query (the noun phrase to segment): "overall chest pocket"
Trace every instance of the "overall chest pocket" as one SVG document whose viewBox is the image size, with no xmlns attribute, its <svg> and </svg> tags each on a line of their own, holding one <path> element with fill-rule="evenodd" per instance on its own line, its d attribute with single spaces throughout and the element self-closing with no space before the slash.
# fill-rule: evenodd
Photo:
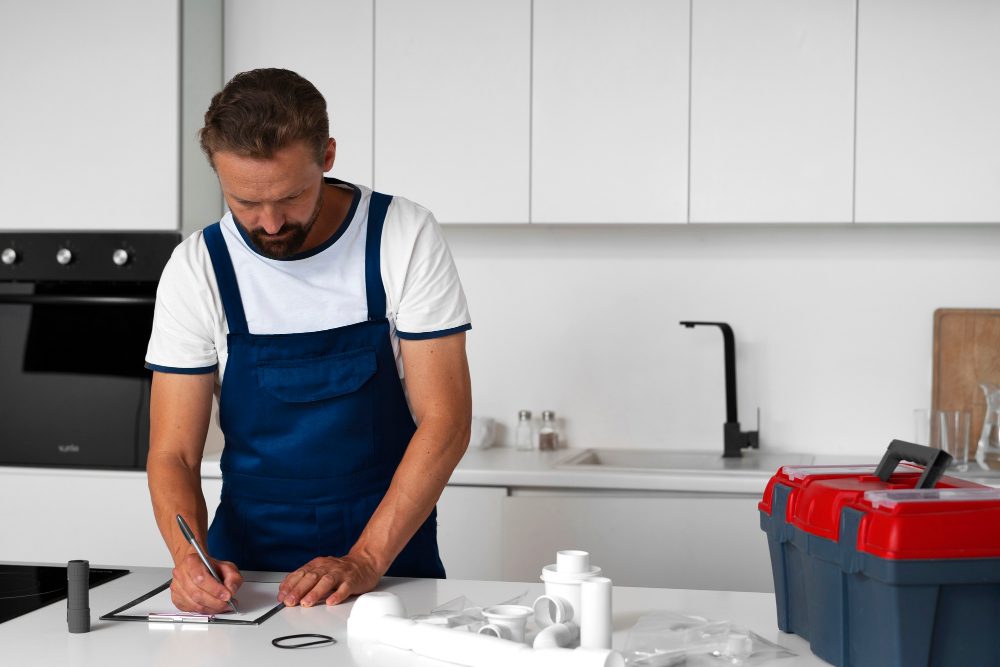
<svg viewBox="0 0 1000 667">
<path fill-rule="evenodd" d="M 258 382 L 261 389 L 279 400 L 290 403 L 312 403 L 340 397 L 356 392 L 375 375 L 377 368 L 375 348 L 367 347 L 347 352 L 320 357 L 291 360 L 279 360 L 264 362 L 258 367 Z"/>
</svg>

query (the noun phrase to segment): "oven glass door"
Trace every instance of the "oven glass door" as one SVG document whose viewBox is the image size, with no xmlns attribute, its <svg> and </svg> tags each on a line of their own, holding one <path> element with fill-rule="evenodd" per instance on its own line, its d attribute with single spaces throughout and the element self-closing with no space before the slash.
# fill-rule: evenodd
<svg viewBox="0 0 1000 667">
<path fill-rule="evenodd" d="M 155 284 L 64 283 L 0 283 L 0 465 L 58 466 L 144 469 L 148 445 L 150 372 L 144 368 L 144 358 L 152 324 Z"/>
</svg>

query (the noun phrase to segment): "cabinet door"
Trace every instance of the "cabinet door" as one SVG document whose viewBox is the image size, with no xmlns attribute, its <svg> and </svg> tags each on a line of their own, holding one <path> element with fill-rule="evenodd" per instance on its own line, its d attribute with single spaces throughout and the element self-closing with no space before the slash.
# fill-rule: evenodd
<svg viewBox="0 0 1000 667">
<path fill-rule="evenodd" d="M 589 551 L 593 562 L 617 585 L 711 590 L 774 591 L 766 537 L 759 528 L 758 496 L 678 495 L 674 497 L 645 495 L 623 495 L 619 492 L 536 492 L 532 494 L 516 492 L 503 503 L 504 581 L 536 581 L 544 565 L 554 562 L 557 550 L 578 549 Z"/>
<path fill-rule="evenodd" d="M 428 207 L 441 222 L 527 222 L 529 177 L 530 0 L 380 0 L 376 5 L 375 36 L 375 186 L 381 191 L 410 198 Z"/>
<path fill-rule="evenodd" d="M 502 533 L 502 503 L 508 492 L 506 488 L 453 486 L 449 485 L 445 489 L 437 505 L 437 529 L 439 549 L 448 577 L 452 579 L 485 580 L 501 580 L 501 567 L 503 550 Z"/>
<path fill-rule="evenodd" d="M 146 475 L 140 472 L 81 471 L 4 468 L 0 471 L 0 523 L 5 537 L 0 541 L 0 561 L 19 561 L 61 564 L 73 559 L 86 559 L 96 565 L 150 566 L 172 567 L 171 556 L 159 533 L 152 511 Z"/>
<path fill-rule="evenodd" d="M 225 8 L 224 71 L 227 82 L 237 72 L 262 67 L 275 67 L 294 70 L 313 83 L 326 99 L 330 120 L 331 135 L 337 140 L 336 160 L 330 174 L 347 181 L 368 184 L 372 182 L 373 4 L 370 0 L 289 0 L 279 3 L 268 0 L 227 0 Z"/>
<path fill-rule="evenodd" d="M 532 165 L 531 222 L 599 223 L 604 222 L 687 222 L 689 0 L 630 0 L 614 3 L 598 0 L 535 0 L 533 23 Z"/>
<path fill-rule="evenodd" d="M 1000 3 L 977 0 L 862 0 L 859 10 L 857 120 L 857 222 L 1000 222 L 1000 85 Z"/>
<path fill-rule="evenodd" d="M 855 3 L 843 0 L 694 0 L 692 9 L 691 222 L 852 222 L 855 31 Z"/>
<path fill-rule="evenodd" d="M 4 92 L 0 113 L 0 196 L 4 205 L 0 229 L 37 229 L 107 230 L 124 229 L 173 230 L 179 227 L 179 48 L 180 12 L 177 0 L 94 0 L 87 2 L 4 2 L 0 27 L 0 88 Z"/>
</svg>

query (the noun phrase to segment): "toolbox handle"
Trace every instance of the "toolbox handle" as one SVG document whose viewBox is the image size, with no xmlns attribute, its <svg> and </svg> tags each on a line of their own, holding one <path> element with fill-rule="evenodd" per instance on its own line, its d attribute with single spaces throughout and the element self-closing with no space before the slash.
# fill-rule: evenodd
<svg viewBox="0 0 1000 667">
<path fill-rule="evenodd" d="M 933 488 L 944 473 L 953 457 L 943 450 L 900 440 L 892 440 L 876 469 L 875 474 L 884 482 L 888 482 L 897 465 L 902 461 L 913 462 L 924 466 L 924 471 L 917 483 L 915 489 L 926 489 Z"/>
</svg>

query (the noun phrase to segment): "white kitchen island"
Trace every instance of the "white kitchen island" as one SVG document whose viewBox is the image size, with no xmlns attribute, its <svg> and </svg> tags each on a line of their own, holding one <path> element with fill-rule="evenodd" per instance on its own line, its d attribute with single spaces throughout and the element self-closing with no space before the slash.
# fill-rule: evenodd
<svg viewBox="0 0 1000 667">
<path fill-rule="evenodd" d="M 265 667 L 272 664 L 375 667 L 442 666 L 446 664 L 380 645 L 347 645 L 346 623 L 353 601 L 335 607 L 285 608 L 259 626 L 239 626 L 101 621 L 97 618 L 165 582 L 171 575 L 165 568 L 132 568 L 132 573 L 90 590 L 92 632 L 74 635 L 67 632 L 65 602 L 60 602 L 0 624 L 0 663 L 7 665 L 70 665 L 76 667 L 100 667 L 150 665 L 189 667 L 205 665 L 241 665 Z M 732 621 L 792 650 L 798 656 L 770 662 L 777 667 L 820 667 L 828 664 L 813 655 L 803 639 L 780 632 L 776 627 L 774 595 L 759 593 L 616 587 L 613 593 L 614 648 L 624 649 L 628 630 L 643 613 L 670 611 Z M 440 604 L 463 595 L 482 605 L 494 604 L 528 592 L 531 597 L 541 594 L 544 587 L 539 583 L 384 578 L 378 589 L 395 592 L 403 599 L 409 614 L 423 614 Z M 322 633 L 336 638 L 337 645 L 284 651 L 270 645 L 273 638 L 300 633 Z M 280 581 L 281 575 L 270 573 L 245 573 L 249 579 Z"/>
</svg>

